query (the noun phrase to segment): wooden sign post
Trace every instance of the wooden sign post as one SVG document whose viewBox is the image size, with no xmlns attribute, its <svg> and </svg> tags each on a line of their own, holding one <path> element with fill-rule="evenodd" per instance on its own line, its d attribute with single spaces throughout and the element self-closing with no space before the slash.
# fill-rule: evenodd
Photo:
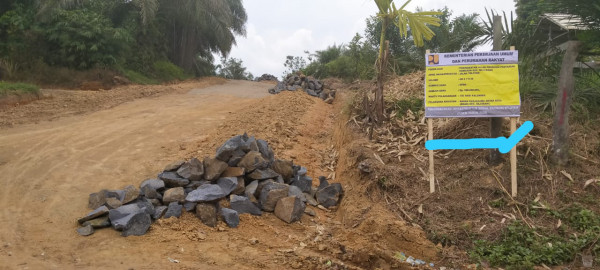
<svg viewBox="0 0 600 270">
<path fill-rule="evenodd" d="M 518 53 L 512 46 L 510 51 L 470 52 L 440 53 L 432 53 L 427 49 L 426 56 L 425 97 L 425 114 L 428 126 L 428 141 L 434 140 L 433 135 L 433 118 L 466 117 L 494 117 L 499 118 L 510 117 L 511 134 L 515 133 L 517 120 L 520 115 L 520 104 L 518 66 Z M 430 193 L 435 192 L 434 149 L 441 149 L 502 148 L 505 154 L 508 150 L 503 140 L 494 140 L 497 138 L 491 138 L 481 144 L 478 140 L 469 141 L 469 146 L 453 140 L 437 140 L 429 145 L 444 145 L 440 147 L 429 148 L 429 171 Z M 511 177 L 511 196 L 517 196 L 517 154 L 515 145 L 510 151 Z"/>
</svg>

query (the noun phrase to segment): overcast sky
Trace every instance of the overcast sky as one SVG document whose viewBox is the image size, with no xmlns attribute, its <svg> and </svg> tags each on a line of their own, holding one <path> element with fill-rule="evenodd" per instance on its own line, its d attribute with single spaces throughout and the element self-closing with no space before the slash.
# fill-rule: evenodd
<svg viewBox="0 0 600 270">
<path fill-rule="evenodd" d="M 329 45 L 349 42 L 356 33 L 363 35 L 366 18 L 377 13 L 377 9 L 374 0 L 243 0 L 248 16 L 246 37 L 237 37 L 237 46 L 232 49 L 230 56 L 242 59 L 248 71 L 257 76 L 267 73 L 280 77 L 284 71 L 284 64 L 286 55 L 305 56 L 304 50 L 312 51 L 325 49 Z M 413 11 L 418 7 L 428 10 L 435 9 L 440 9 L 446 6 L 453 12 L 453 17 L 463 14 L 477 13 L 485 17 L 485 8 L 508 12 L 514 11 L 514 0 L 413 0 L 406 9 Z M 396 6 L 401 6 L 405 0 L 395 0 Z"/>
</svg>

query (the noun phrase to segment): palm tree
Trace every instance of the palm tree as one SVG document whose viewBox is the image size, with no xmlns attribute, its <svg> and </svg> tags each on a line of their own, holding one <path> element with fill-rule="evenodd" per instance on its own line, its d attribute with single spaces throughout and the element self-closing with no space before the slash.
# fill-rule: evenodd
<svg viewBox="0 0 600 270">
<path fill-rule="evenodd" d="M 384 118 L 383 92 L 384 88 L 383 83 L 383 75 L 385 64 L 385 51 L 386 31 L 388 24 L 393 23 L 397 25 L 401 36 L 408 36 L 409 28 L 416 46 L 419 47 L 423 46 L 425 40 L 429 40 L 434 36 L 434 32 L 427 25 L 439 26 L 439 18 L 435 17 L 439 12 L 426 11 L 424 12 L 411 12 L 404 9 L 412 0 L 407 0 L 398 10 L 392 0 L 374 0 L 377 6 L 379 11 L 377 15 L 382 22 L 382 28 L 380 40 L 380 44 L 378 62 L 378 87 L 375 98 L 375 120 L 381 123 Z"/>
<path fill-rule="evenodd" d="M 159 17 L 166 22 L 166 29 L 170 50 L 170 58 L 172 62 L 189 71 L 194 69 L 197 62 L 204 58 L 212 59 L 212 53 L 218 53 L 226 57 L 236 42 L 236 35 L 245 35 L 245 24 L 247 20 L 247 16 L 241 0 L 160 0 Z"/>
</svg>

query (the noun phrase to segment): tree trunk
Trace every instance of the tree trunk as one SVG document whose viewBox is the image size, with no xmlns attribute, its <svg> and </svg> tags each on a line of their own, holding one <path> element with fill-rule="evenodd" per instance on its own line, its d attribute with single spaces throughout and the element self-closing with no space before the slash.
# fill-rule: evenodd
<svg viewBox="0 0 600 270">
<path fill-rule="evenodd" d="M 493 51 L 502 50 L 502 16 L 494 16 L 493 27 Z M 496 138 L 502 136 L 502 130 L 503 118 L 499 117 L 490 118 L 490 138 Z M 502 157 L 498 149 L 491 149 L 489 157 L 489 165 L 495 166 L 502 162 Z"/>
<path fill-rule="evenodd" d="M 386 35 L 386 31 L 388 22 L 388 18 L 383 18 L 382 23 L 382 30 L 380 40 L 380 47 L 378 60 L 377 89 L 375 95 L 374 109 L 375 113 L 373 114 L 377 123 L 382 123 L 384 119 L 384 103 L 383 98 L 384 84 L 383 79 L 384 81 L 385 64 L 387 47 L 384 46 L 390 43 L 385 41 Z"/>
<path fill-rule="evenodd" d="M 553 130 L 553 159 L 560 165 L 566 165 L 569 160 L 569 112 L 575 85 L 573 74 L 573 68 L 581 46 L 581 42 L 577 41 L 569 41 L 562 63 L 558 85 L 558 92 L 556 102 L 556 109 L 554 117 Z"/>
</svg>

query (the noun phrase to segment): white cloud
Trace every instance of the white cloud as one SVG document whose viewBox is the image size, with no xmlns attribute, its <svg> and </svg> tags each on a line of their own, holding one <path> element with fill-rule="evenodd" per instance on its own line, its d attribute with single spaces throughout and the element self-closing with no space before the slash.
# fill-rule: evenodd
<svg viewBox="0 0 600 270">
<path fill-rule="evenodd" d="M 376 14 L 377 10 L 373 0 L 284 0 L 245 0 L 244 4 L 249 18 L 247 26 L 247 37 L 237 37 L 237 46 L 233 48 L 230 56 L 242 59 L 247 69 L 257 77 L 267 72 L 276 76 L 281 76 L 284 70 L 284 64 L 286 55 L 305 56 L 304 51 L 312 52 L 323 49 L 330 45 L 348 43 L 357 32 L 363 34 L 366 18 Z M 515 9 L 513 0 L 484 1 L 475 2 L 471 0 L 422 0 L 411 2 L 406 9 L 413 10 L 418 6 L 426 10 L 433 9 L 440 9 L 447 5 L 455 16 L 465 13 L 477 13 L 481 15 L 485 14 L 485 8 L 509 12 Z M 400 6 L 405 1 L 399 0 L 396 4 Z"/>
</svg>

